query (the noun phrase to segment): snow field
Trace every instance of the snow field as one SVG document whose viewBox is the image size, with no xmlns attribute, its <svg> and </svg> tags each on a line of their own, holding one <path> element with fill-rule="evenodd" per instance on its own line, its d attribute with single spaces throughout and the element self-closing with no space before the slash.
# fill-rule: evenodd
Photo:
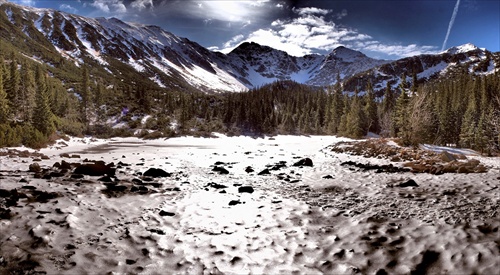
<svg viewBox="0 0 500 275">
<path fill-rule="evenodd" d="M 448 174 L 437 176 L 425 174 L 364 172 L 340 164 L 347 160 L 363 163 L 388 164 L 388 160 L 332 153 L 327 146 L 344 139 L 322 136 L 279 136 L 271 138 L 229 137 L 219 135 L 211 139 L 188 137 L 147 141 L 131 138 L 118 138 L 109 140 L 75 139 L 40 151 L 51 158 L 40 162 L 42 167 L 51 167 L 54 162 L 61 160 L 60 153 L 79 154 L 81 159 L 64 159 L 68 161 L 80 161 L 85 158 L 131 164 L 118 169 L 117 178 L 122 182 L 129 182 L 150 167 L 160 168 L 174 174 L 170 177 L 154 179 L 161 185 L 155 192 L 142 195 L 127 193 L 122 196 L 109 197 L 102 193 L 103 185 L 90 176 L 78 181 L 34 179 L 25 172 L 32 161 L 26 159 L 2 157 L 0 189 L 19 188 L 23 185 L 34 186 L 38 189 L 62 193 L 57 199 L 43 203 L 20 199 L 15 218 L 0 220 L 1 244 L 0 255 L 6 263 L 30 259 L 39 263 L 38 269 L 53 273 L 76 273 L 211 274 L 265 274 L 290 273 L 305 274 L 402 273 L 419 272 L 492 274 L 499 266 L 498 235 L 499 158 L 478 158 L 491 168 L 486 174 Z M 291 165 L 304 157 L 312 158 L 314 167 L 296 167 Z M 418 187 L 403 188 L 390 186 L 412 178 L 418 183 Z M 239 193 L 239 187 L 252 186 L 254 193 Z M 222 174 L 212 170 L 215 166 L 224 167 L 230 173 Z M 13 174 L 21 174 L 29 183 L 19 183 Z M 266 168 L 271 172 L 267 175 L 256 175 Z M 273 170 L 283 160 L 287 165 Z M 249 165 L 255 172 L 244 172 Z"/>
</svg>

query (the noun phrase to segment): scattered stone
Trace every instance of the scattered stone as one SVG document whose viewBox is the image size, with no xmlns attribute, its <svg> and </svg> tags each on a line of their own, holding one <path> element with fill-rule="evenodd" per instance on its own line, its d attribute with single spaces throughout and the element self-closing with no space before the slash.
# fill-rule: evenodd
<svg viewBox="0 0 500 275">
<path fill-rule="evenodd" d="M 298 167 L 305 166 L 312 167 L 313 165 L 313 163 L 311 159 L 309 158 L 304 158 L 293 164 L 293 166 Z"/>
<path fill-rule="evenodd" d="M 405 182 L 400 183 L 398 186 L 401 187 L 418 187 L 418 184 L 412 179 L 409 180 Z"/>
<path fill-rule="evenodd" d="M 267 169 L 265 169 L 258 173 L 258 175 L 267 175 L 271 174 L 269 170 L 270 169 L 265 168 Z"/>
<path fill-rule="evenodd" d="M 217 172 L 219 172 L 219 174 L 229 174 L 229 171 L 223 167 L 217 166 L 215 166 L 212 170 L 212 171 Z"/>
<path fill-rule="evenodd" d="M 110 176 L 105 176 L 100 178 L 99 177 L 98 181 L 110 183 L 114 181 L 113 180 Z"/>
<path fill-rule="evenodd" d="M 34 172 L 36 173 L 41 172 L 42 169 L 41 168 L 39 164 L 37 163 L 33 163 L 29 165 L 29 170 L 30 172 Z"/>
<path fill-rule="evenodd" d="M 208 183 L 205 187 L 211 187 L 216 189 L 220 189 L 227 188 L 227 186 L 220 184 L 216 184 L 218 183 L 210 182 L 212 183 Z"/>
<path fill-rule="evenodd" d="M 280 168 L 284 168 L 288 167 L 286 165 L 286 161 L 281 161 L 275 164 L 274 165 L 270 170 L 276 171 L 282 169 Z"/>
<path fill-rule="evenodd" d="M 245 169 L 246 174 L 247 173 L 251 173 L 255 171 L 254 170 L 251 166 L 247 166 Z"/>
<path fill-rule="evenodd" d="M 169 212 L 162 210 L 159 212 L 160 217 L 161 216 L 174 216 L 175 214 L 176 213 Z"/>
<path fill-rule="evenodd" d="M 242 186 L 238 188 L 238 192 L 241 193 L 253 193 L 254 191 L 253 187 L 249 186 Z"/>
<path fill-rule="evenodd" d="M 229 206 L 232 206 L 237 205 L 242 203 L 238 200 L 232 200 L 229 202 Z"/>
<path fill-rule="evenodd" d="M 105 176 L 103 175 L 113 176 L 115 175 L 116 169 L 109 166 L 104 165 L 104 163 L 96 163 L 92 164 L 83 164 L 79 166 L 75 169 L 73 173 L 75 174 L 79 174 L 93 176 Z"/>
<path fill-rule="evenodd" d="M 155 168 L 151 168 L 144 172 L 143 176 L 146 177 L 170 177 L 171 175 L 171 173 L 169 173 L 163 170 L 164 169 Z"/>
<path fill-rule="evenodd" d="M 453 155 L 446 151 L 442 151 L 440 155 L 441 160 L 445 162 L 450 162 L 458 160 L 453 156 Z"/>
</svg>

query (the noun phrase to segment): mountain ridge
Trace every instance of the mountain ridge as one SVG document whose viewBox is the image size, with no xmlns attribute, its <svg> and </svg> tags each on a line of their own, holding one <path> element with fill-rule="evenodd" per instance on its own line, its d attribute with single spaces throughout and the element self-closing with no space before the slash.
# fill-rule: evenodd
<svg viewBox="0 0 500 275">
<path fill-rule="evenodd" d="M 335 84 L 338 76 L 348 90 L 359 89 L 360 84 L 371 80 L 377 90 L 383 89 L 388 81 L 397 86 L 403 73 L 407 75 L 416 74 L 418 79 L 438 77 L 466 65 L 472 73 L 491 73 L 497 71 L 500 66 L 499 54 L 490 52 L 470 44 L 452 47 L 445 51 L 434 55 L 422 55 L 399 59 L 394 61 L 373 59 L 360 52 L 341 46 L 324 55 L 313 54 L 300 57 L 291 56 L 285 52 L 252 42 L 244 42 L 227 54 L 213 52 L 186 38 L 179 37 L 157 26 L 125 22 L 116 18 L 90 18 L 50 9 L 45 9 L 26 7 L 8 2 L 0 2 L 0 10 L 7 17 L 0 35 L 6 42 L 13 32 L 22 33 L 27 36 L 19 39 L 32 39 L 32 46 L 37 44 L 73 63 L 77 68 L 86 63 L 93 63 L 107 73 L 120 78 L 124 75 L 134 75 L 162 88 L 186 90 L 200 90 L 206 92 L 240 92 L 280 80 L 292 80 L 306 85 L 325 86 Z M 35 59 L 37 53 L 43 50 L 35 49 L 31 54 Z"/>
</svg>

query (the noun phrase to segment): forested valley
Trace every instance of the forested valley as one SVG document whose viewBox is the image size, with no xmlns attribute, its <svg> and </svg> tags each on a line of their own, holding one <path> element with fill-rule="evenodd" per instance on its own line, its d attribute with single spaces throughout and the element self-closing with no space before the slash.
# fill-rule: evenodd
<svg viewBox="0 0 500 275">
<path fill-rule="evenodd" d="M 90 135 L 98 137 L 129 136 L 135 135 L 145 138 L 171 137 L 178 135 L 190 135 L 207 136 L 214 131 L 234 135 L 292 134 L 297 135 L 336 135 L 354 138 L 362 138 L 370 132 L 385 137 L 398 137 L 403 145 L 417 145 L 423 143 L 450 145 L 474 149 L 486 154 L 498 153 L 500 142 L 500 73 L 486 75 L 471 75 L 465 70 L 450 77 L 427 82 L 417 82 L 415 76 L 402 76 L 403 81 L 397 85 L 388 81 L 385 91 L 375 92 L 370 82 L 364 87 L 357 87 L 356 91 L 344 91 L 340 82 L 331 87 L 312 87 L 288 81 L 280 81 L 242 93 L 207 94 L 202 91 L 178 91 L 159 88 L 138 79 L 125 82 L 94 74 L 92 66 L 82 65 L 68 75 L 59 73 L 52 67 L 12 51 L 7 54 L 0 55 L 0 146 L 18 146 L 41 147 L 60 137 L 67 135 L 75 136 Z"/>
</svg>

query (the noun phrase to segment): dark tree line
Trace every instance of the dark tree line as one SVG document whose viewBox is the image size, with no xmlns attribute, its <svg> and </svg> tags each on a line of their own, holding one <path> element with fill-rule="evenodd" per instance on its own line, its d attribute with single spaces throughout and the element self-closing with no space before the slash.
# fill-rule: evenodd
<svg viewBox="0 0 500 275">
<path fill-rule="evenodd" d="M 383 97 L 376 97 L 371 83 L 352 92 L 344 92 L 339 80 L 335 86 L 321 88 L 308 86 L 289 81 L 280 81 L 242 93 L 209 94 L 195 91 L 185 92 L 162 89 L 142 83 L 126 84 L 115 79 L 96 77 L 91 66 L 81 65 L 77 80 L 72 82 L 54 77 L 49 67 L 19 55 L 13 54 L 9 56 L 0 56 L 0 146 L 11 146 L 23 144 L 30 146 L 40 146 L 47 142 L 56 130 L 61 134 L 77 135 L 90 134 L 106 137 L 120 135 L 131 135 L 138 129 L 148 129 L 139 134 L 144 137 L 156 137 L 188 134 L 203 135 L 216 131 L 232 134 L 323 134 L 362 138 L 369 132 L 389 137 L 399 137 L 406 146 L 427 143 L 446 145 L 450 144 L 476 149 L 486 153 L 498 151 L 500 140 L 500 77 L 498 73 L 484 76 L 474 76 L 465 72 L 449 79 L 443 79 L 417 85 L 414 77 L 402 76 L 400 83 L 387 83 Z M 126 122 L 128 127 L 123 128 L 115 127 L 120 122 Z M 140 121 L 144 116 L 150 116 L 144 125 Z"/>
</svg>

